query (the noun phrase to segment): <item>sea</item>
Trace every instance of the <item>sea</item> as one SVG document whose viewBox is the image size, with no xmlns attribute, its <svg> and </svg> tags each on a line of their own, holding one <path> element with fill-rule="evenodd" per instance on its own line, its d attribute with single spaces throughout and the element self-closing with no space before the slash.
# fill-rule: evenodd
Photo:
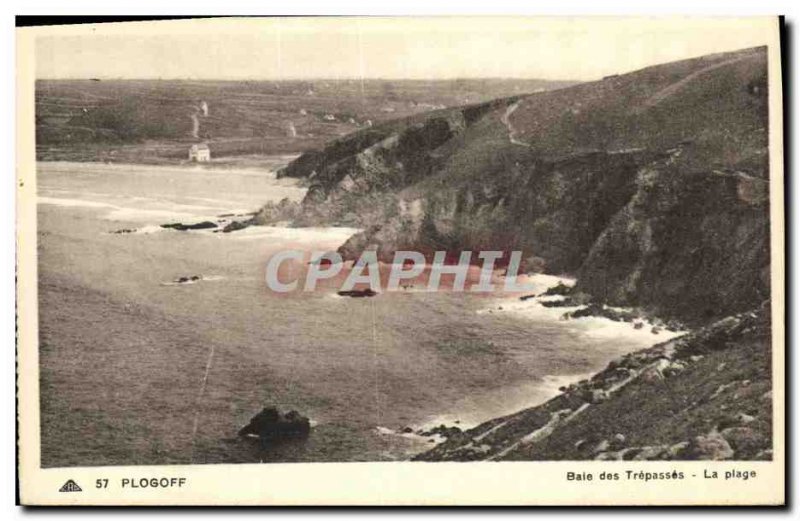
<svg viewBox="0 0 800 521">
<path fill-rule="evenodd" d="M 406 460 L 441 440 L 411 433 L 442 424 L 463 428 L 540 403 L 556 394 L 558 387 L 586 377 L 618 356 L 666 340 L 667 336 L 598 318 L 561 320 L 564 310 L 501 292 L 486 294 L 445 291 L 385 291 L 371 298 L 340 297 L 332 284 L 314 291 L 277 294 L 265 282 L 266 261 L 280 249 L 336 250 L 357 229 L 336 227 L 294 228 L 287 226 L 257 226 L 230 233 L 162 228 L 160 224 L 211 221 L 246 215 L 269 201 L 301 200 L 306 190 L 297 180 L 277 179 L 275 171 L 289 159 L 276 156 L 273 167 L 243 168 L 190 165 L 160 166 L 89 163 L 41 162 L 37 165 L 41 444 L 42 467 L 129 465 Z M 264 406 L 298 411 L 312 420 L 310 437 L 265 444 L 236 434 Z M 529 279 L 541 291 L 563 278 L 540 275 Z M 178 284 L 181 277 L 198 279 Z"/>
</svg>

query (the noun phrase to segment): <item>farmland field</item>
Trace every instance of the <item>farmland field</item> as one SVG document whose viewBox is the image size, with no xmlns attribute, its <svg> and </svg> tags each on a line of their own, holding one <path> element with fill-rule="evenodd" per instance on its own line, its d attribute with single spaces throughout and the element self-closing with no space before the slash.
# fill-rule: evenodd
<svg viewBox="0 0 800 521">
<path fill-rule="evenodd" d="M 131 163 L 177 163 L 187 158 L 187 151 L 191 144 L 200 141 L 209 143 L 213 158 L 257 159 L 261 155 L 293 154 L 319 147 L 328 141 L 379 122 L 451 106 L 475 103 L 495 98 L 522 94 L 566 86 L 569 82 L 499 79 L 425 81 L 409 80 L 226 81 L 151 80 L 38 80 L 36 92 L 36 128 L 37 160 L 93 161 Z"/>
</svg>

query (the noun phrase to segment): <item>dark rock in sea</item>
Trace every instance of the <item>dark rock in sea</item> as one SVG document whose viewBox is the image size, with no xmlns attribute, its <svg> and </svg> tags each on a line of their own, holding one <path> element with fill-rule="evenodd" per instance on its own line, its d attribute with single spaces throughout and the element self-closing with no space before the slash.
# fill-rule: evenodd
<svg viewBox="0 0 800 521">
<path fill-rule="evenodd" d="M 426 431 L 422 430 L 418 432 L 419 435 L 428 437 L 432 436 L 437 435 L 441 436 L 445 438 L 449 438 L 460 435 L 463 431 L 459 428 L 454 426 L 448 427 L 443 424 L 433 428 Z"/>
<path fill-rule="evenodd" d="M 570 298 L 567 297 L 561 300 L 543 301 L 539 303 L 544 307 L 550 308 L 565 307 L 572 307 L 578 304 Z"/>
<path fill-rule="evenodd" d="M 222 233 L 228 233 L 244 229 L 252 225 L 253 224 L 252 220 L 247 220 L 245 221 L 232 221 L 222 229 Z"/>
<path fill-rule="evenodd" d="M 532 294 L 528 294 L 530 295 L 524 295 L 519 297 L 519 300 L 522 301 L 526 301 L 530 299 L 534 298 L 538 295 Z"/>
<path fill-rule="evenodd" d="M 178 231 L 197 230 L 206 229 L 217 228 L 217 224 L 210 221 L 203 221 L 203 222 L 192 224 L 174 223 L 162 224 L 161 226 L 162 228 L 178 230 Z"/>
<path fill-rule="evenodd" d="M 675 332 L 687 329 L 685 325 L 680 322 L 676 320 L 669 320 L 665 323 L 664 327 L 667 331 L 671 332 Z"/>
<path fill-rule="evenodd" d="M 192 275 L 194 276 L 183 276 L 178 278 L 173 281 L 176 283 L 185 283 L 197 281 L 202 279 L 202 276 L 196 275 Z"/>
<path fill-rule="evenodd" d="M 620 310 L 616 310 L 597 303 L 593 303 L 578 309 L 569 314 L 571 318 L 577 318 L 594 316 L 595 317 L 603 317 L 614 321 L 623 322 L 631 322 L 640 317 L 638 313 L 632 311 Z"/>
<path fill-rule="evenodd" d="M 309 419 L 294 410 L 284 413 L 279 412 L 277 408 L 270 406 L 263 409 L 251 419 L 249 423 L 238 431 L 238 436 L 257 436 L 263 441 L 269 441 L 290 438 L 308 437 L 311 428 Z"/>
<path fill-rule="evenodd" d="M 113 230 L 115 231 L 113 231 L 109 233 L 116 234 L 127 234 L 134 233 L 138 230 L 134 229 L 122 228 L 124 229 Z"/>
<path fill-rule="evenodd" d="M 566 285 L 561 282 L 560 281 L 557 285 L 549 288 L 539 296 L 556 296 L 554 295 L 562 296 L 566 296 L 571 294 L 572 288 Z"/>
<path fill-rule="evenodd" d="M 413 433 L 413 429 L 411 427 L 407 426 L 400 431 L 405 434 Z"/>
<path fill-rule="evenodd" d="M 368 288 L 363 290 L 357 290 L 339 291 L 336 293 L 340 296 L 345 296 L 353 298 L 372 297 L 378 293 Z"/>
<path fill-rule="evenodd" d="M 598 304 L 589 304 L 591 305 L 580 308 L 576 310 L 570 314 L 571 318 L 579 318 L 595 316 L 599 316 L 603 313 L 604 307 Z"/>
<path fill-rule="evenodd" d="M 309 261 L 307 265 L 318 265 L 322 267 L 329 267 L 334 265 L 334 259 L 331 258 L 331 256 L 335 257 L 337 255 L 336 252 L 332 252 L 330 255 L 327 253 L 323 255 L 316 259 Z"/>
</svg>

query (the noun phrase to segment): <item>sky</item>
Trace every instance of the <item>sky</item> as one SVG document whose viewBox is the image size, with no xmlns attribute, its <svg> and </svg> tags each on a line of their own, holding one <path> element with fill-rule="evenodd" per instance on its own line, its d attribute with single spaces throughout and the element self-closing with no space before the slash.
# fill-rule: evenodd
<svg viewBox="0 0 800 521">
<path fill-rule="evenodd" d="M 527 17 L 391 18 L 319 18 L 202 19 L 198 20 L 36 28 L 36 77 L 42 79 L 63 78 L 266 79 L 357 78 L 432 79 L 489 77 L 588 80 L 681 59 L 766 44 L 776 21 L 764 18 L 533 18 Z"/>
</svg>

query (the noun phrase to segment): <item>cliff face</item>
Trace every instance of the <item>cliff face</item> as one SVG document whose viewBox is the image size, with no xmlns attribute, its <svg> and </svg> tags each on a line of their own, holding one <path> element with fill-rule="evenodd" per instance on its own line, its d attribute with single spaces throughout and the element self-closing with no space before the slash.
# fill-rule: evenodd
<svg viewBox="0 0 800 521">
<path fill-rule="evenodd" d="M 572 87 L 467 107 L 448 109 L 385 124 L 337 140 L 321 151 L 305 153 L 280 174 L 308 179 L 310 189 L 299 213 L 309 220 L 354 224 L 366 229 L 339 248 L 350 259 L 371 248 L 386 260 L 398 249 L 461 251 L 471 249 L 523 250 L 530 268 L 578 275 L 577 290 L 610 304 L 645 307 L 664 316 L 699 323 L 744 310 L 769 297 L 766 49 L 758 48 L 667 64 Z"/>
<path fill-rule="evenodd" d="M 635 194 L 614 217 L 594 243 L 578 273 L 577 290 L 591 295 L 598 300 L 622 305 L 643 306 L 660 315 L 681 317 L 694 324 L 704 323 L 723 314 L 747 309 L 769 297 L 769 244 L 768 181 L 740 170 L 723 168 L 695 171 L 684 167 L 683 157 L 693 153 L 690 146 L 675 148 L 669 160 L 652 164 L 638 171 Z"/>
</svg>

